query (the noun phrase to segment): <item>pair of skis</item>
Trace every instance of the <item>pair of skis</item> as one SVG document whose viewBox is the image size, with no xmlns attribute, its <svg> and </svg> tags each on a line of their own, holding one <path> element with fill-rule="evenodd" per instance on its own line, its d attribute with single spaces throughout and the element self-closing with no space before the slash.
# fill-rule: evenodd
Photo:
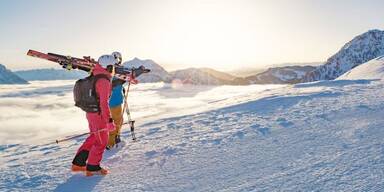
<svg viewBox="0 0 384 192">
<path fill-rule="evenodd" d="M 76 69 L 82 70 L 90 73 L 93 69 L 97 63 L 97 61 L 89 56 L 84 56 L 83 58 L 79 58 L 52 53 L 43 53 L 38 51 L 32 50 L 27 51 L 27 55 L 38 58 L 46 60 L 57 63 L 65 69 L 69 70 Z M 150 72 L 151 71 L 143 66 L 136 68 L 129 68 L 122 66 L 115 66 L 115 77 L 122 80 L 135 84 L 139 82 L 135 79 L 142 74 Z"/>
</svg>

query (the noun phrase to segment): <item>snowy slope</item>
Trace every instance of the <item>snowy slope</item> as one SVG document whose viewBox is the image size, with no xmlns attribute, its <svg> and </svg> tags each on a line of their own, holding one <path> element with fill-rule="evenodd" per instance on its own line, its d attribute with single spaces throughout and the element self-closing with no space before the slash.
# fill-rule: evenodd
<svg viewBox="0 0 384 192">
<path fill-rule="evenodd" d="M 33 81 L 40 80 L 38 81 L 57 80 L 61 80 L 80 79 L 85 77 L 89 74 L 88 73 L 78 70 L 72 70 L 70 71 L 62 69 L 57 69 L 52 68 L 48 69 L 38 69 L 28 70 L 16 71 L 15 73 L 21 77 L 29 81 Z"/>
<path fill-rule="evenodd" d="M 376 30 L 371 30 L 356 37 L 342 47 L 336 54 L 329 58 L 325 64 L 320 66 L 315 70 L 309 73 L 303 78 L 302 82 L 306 82 L 322 80 L 330 80 L 335 79 L 346 72 L 355 67 L 359 65 L 384 54 L 384 31 Z"/>
<path fill-rule="evenodd" d="M 211 87 L 209 91 L 200 90 L 196 95 L 187 95 L 179 98 L 178 105 L 185 104 L 202 95 L 217 97 L 215 93 L 223 93 L 222 98 L 205 102 L 201 100 L 194 108 L 203 107 L 204 111 L 185 114 L 182 106 L 172 117 L 149 121 L 137 128 L 138 143 L 129 141 L 129 132 L 124 132 L 124 138 L 127 143 L 119 150 L 106 153 L 102 164 L 112 170 L 109 176 L 87 178 L 81 174 L 72 174 L 68 170 L 75 151 L 83 139 L 61 144 L 39 145 L 14 144 L 0 145 L 0 191 L 382 191 L 384 187 L 384 130 L 382 129 L 384 108 L 384 85 L 382 81 L 360 80 L 337 80 L 270 88 L 260 90 L 260 86 Z M 148 95 L 156 90 L 163 94 L 178 91 L 154 86 L 145 88 Z M 172 93 L 166 97 L 153 94 L 153 100 L 168 99 Z M 163 105 L 146 105 L 147 110 Z M 137 95 L 130 100 L 140 99 L 141 95 Z M 227 95 L 220 89 L 232 91 Z"/>
<path fill-rule="evenodd" d="M 315 67 L 311 66 L 287 66 L 285 67 L 280 67 L 270 68 L 266 71 L 258 74 L 246 77 L 246 80 L 253 84 L 287 84 L 287 83 L 291 84 L 299 82 L 303 78 L 305 74 L 315 69 Z"/>
<path fill-rule="evenodd" d="M 129 67 L 139 67 L 142 65 L 146 68 L 151 70 L 151 72 L 146 74 L 141 75 L 143 76 L 138 77 L 139 82 L 145 83 L 152 82 L 169 82 L 170 80 L 170 76 L 166 70 L 158 64 L 151 60 L 141 60 L 137 58 L 134 58 L 134 59 L 123 63 L 124 66 Z"/>
<path fill-rule="evenodd" d="M 383 79 L 384 77 L 384 56 L 380 56 L 380 57 L 374 59 L 370 61 L 360 65 L 356 67 L 339 77 L 338 79 L 348 79 L 352 80 L 357 79 Z"/>
<path fill-rule="evenodd" d="M 0 64 L 0 84 L 27 84 L 28 82 L 15 74 L 9 70 L 3 65 Z"/>
</svg>

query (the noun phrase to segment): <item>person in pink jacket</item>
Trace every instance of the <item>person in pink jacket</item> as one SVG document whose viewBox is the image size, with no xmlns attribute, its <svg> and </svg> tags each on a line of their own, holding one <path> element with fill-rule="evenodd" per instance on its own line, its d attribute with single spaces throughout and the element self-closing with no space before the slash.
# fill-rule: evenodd
<svg viewBox="0 0 384 192">
<path fill-rule="evenodd" d="M 109 135 L 109 131 L 113 131 L 115 127 L 110 114 L 110 109 L 108 104 L 111 91 L 111 82 L 110 80 L 113 74 L 113 66 L 116 62 L 113 56 L 109 55 L 102 55 L 98 60 L 98 62 L 91 73 L 94 75 L 104 74 L 107 78 L 101 78 L 97 79 L 95 86 L 96 92 L 99 102 L 99 112 L 87 112 L 86 117 L 88 121 L 90 132 L 90 134 L 78 150 L 74 159 L 72 163 L 72 171 L 86 171 L 86 176 L 91 176 L 95 174 L 102 175 L 106 175 L 108 171 L 100 166 L 103 154 L 108 142 Z"/>
</svg>

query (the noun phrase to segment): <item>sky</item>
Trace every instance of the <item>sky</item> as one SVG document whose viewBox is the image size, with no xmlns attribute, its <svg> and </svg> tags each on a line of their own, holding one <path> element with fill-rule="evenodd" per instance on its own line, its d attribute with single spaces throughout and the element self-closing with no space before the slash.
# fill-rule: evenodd
<svg viewBox="0 0 384 192">
<path fill-rule="evenodd" d="M 290 62 L 313 62 L 324 61 L 354 37 L 371 29 L 384 29 L 384 0 L 327 0 L 115 0 L 111 1 L 101 0 L 68 0 L 64 1 L 54 0 L 0 0 L 0 63 L 13 70 L 55 67 L 57 64 L 26 56 L 26 52 L 30 49 L 79 57 L 90 56 L 97 59 L 100 55 L 120 51 L 123 55 L 123 60 L 129 60 L 137 57 L 141 59 L 151 59 L 160 64 L 167 70 L 172 70 L 193 67 L 210 67 L 224 71 L 233 69 L 258 68 L 272 64 Z"/>
</svg>

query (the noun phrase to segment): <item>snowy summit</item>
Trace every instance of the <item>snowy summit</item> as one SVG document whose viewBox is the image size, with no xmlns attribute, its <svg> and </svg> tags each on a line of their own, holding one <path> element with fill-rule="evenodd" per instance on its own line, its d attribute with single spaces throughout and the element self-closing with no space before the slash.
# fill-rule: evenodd
<svg viewBox="0 0 384 192">
<path fill-rule="evenodd" d="M 315 70 L 309 73 L 304 77 L 302 81 L 306 82 L 322 80 L 330 80 L 335 79 L 341 75 L 345 73 L 351 69 L 359 65 L 377 57 L 384 55 L 384 31 L 378 30 L 371 30 L 367 32 L 356 37 L 342 47 L 340 51 L 328 59 L 326 63 Z"/>
</svg>

